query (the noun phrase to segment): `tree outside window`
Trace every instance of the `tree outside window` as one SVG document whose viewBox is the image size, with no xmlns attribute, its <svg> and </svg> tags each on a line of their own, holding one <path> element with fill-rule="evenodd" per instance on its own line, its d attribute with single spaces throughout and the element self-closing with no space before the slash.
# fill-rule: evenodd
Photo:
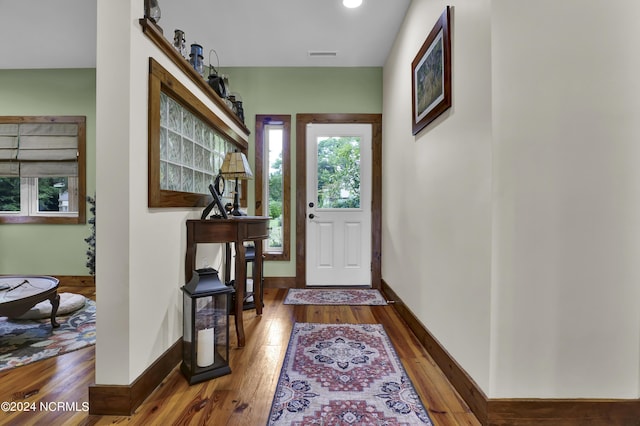
<svg viewBox="0 0 640 426">
<path fill-rule="evenodd" d="M 341 137 L 339 138 L 323 138 L 318 141 L 318 208 L 360 208 L 360 143 L 359 138 Z"/>
<path fill-rule="evenodd" d="M 290 206 L 291 202 L 290 147 L 290 125 L 291 115 L 256 115 L 255 150 L 255 163 L 254 176 L 256 184 L 255 190 L 256 208 L 256 215 L 268 215 L 271 219 L 269 226 L 269 238 L 265 240 L 264 254 L 266 260 L 290 260 Z"/>
</svg>

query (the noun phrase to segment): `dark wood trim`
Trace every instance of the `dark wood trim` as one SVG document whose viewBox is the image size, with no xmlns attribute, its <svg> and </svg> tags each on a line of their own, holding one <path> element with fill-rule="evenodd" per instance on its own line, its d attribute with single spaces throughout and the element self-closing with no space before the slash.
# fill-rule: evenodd
<svg viewBox="0 0 640 426">
<path fill-rule="evenodd" d="M 382 280 L 382 291 L 388 299 L 394 301 L 393 305 L 395 309 L 431 356 L 450 382 L 483 425 L 502 426 L 513 425 L 526 426 L 543 425 L 554 426 L 613 425 L 640 425 L 640 399 L 489 399 L 475 382 L 419 320 L 386 282 Z"/>
<path fill-rule="evenodd" d="M 182 360 L 182 338 L 180 338 L 130 385 L 89 385 L 89 414 L 96 415 L 113 415 L 130 416 Z"/>
<path fill-rule="evenodd" d="M 296 287 L 303 289 L 306 285 L 306 188 L 307 171 L 306 168 L 306 130 L 307 120 L 312 118 L 298 114 L 296 118 L 296 278 Z"/>
<path fill-rule="evenodd" d="M 608 426 L 613 425 L 640 425 L 640 399 L 631 400 L 621 399 L 488 399 L 488 412 L 489 418 L 486 424 L 494 426 L 505 426 L 517 424 L 519 426 L 573 426 L 596 425 Z"/>
<path fill-rule="evenodd" d="M 60 275 L 51 275 L 59 280 L 59 286 L 78 287 L 95 287 L 95 276 L 82 276 Z"/>
<path fill-rule="evenodd" d="M 220 97 L 208 84 L 208 83 L 191 65 L 188 61 L 180 55 L 180 54 L 164 36 L 162 32 L 157 25 L 147 18 L 138 19 L 143 32 L 179 69 L 197 86 L 220 108 L 224 111 L 226 116 L 229 118 L 248 135 L 251 133 L 244 123 Z"/>
<path fill-rule="evenodd" d="M 296 119 L 296 267 L 297 287 L 302 288 L 306 286 L 306 203 L 307 199 L 306 188 L 307 171 L 306 166 L 306 125 L 310 123 L 370 123 L 372 127 L 372 235 L 371 272 L 372 288 L 380 289 L 381 283 L 381 243 L 382 215 L 382 114 L 297 114 Z"/>
<path fill-rule="evenodd" d="M 296 277 L 264 277 L 264 281 L 263 288 L 296 288 Z"/>
<path fill-rule="evenodd" d="M 372 287 L 380 290 L 382 277 L 381 270 L 382 246 L 382 114 L 376 120 L 372 122 L 372 202 L 372 252 L 371 257 L 372 267 L 371 271 L 372 275 Z"/>
<path fill-rule="evenodd" d="M 382 291 L 388 299 L 394 301 L 393 306 L 398 313 L 418 339 L 422 345 L 429 353 L 448 379 L 464 400 L 482 424 L 487 424 L 487 397 L 477 384 L 473 380 L 437 340 L 418 319 L 414 314 L 383 279 L 382 282 Z"/>
<path fill-rule="evenodd" d="M 269 216 L 269 208 L 268 203 L 263 202 L 265 179 L 268 179 L 268 172 L 264 172 L 264 163 L 265 159 L 264 146 L 264 126 L 270 123 L 275 123 L 282 124 L 283 128 L 282 160 L 283 208 L 282 214 L 283 222 L 283 249 L 282 253 L 272 253 L 264 252 L 264 259 L 267 261 L 290 261 L 291 231 L 290 232 L 291 213 L 291 121 L 291 115 L 261 115 L 257 114 L 255 120 L 255 156 L 254 169 L 255 189 L 254 193 L 255 205 L 255 214 L 259 216 Z"/>
</svg>

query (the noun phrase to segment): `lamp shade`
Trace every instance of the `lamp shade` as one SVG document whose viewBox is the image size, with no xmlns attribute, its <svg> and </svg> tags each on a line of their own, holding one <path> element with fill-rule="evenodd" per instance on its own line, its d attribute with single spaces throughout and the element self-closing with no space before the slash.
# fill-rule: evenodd
<svg viewBox="0 0 640 426">
<path fill-rule="evenodd" d="M 222 165 L 220 171 L 221 174 L 227 177 L 234 178 L 240 178 L 245 179 L 254 178 L 246 156 L 242 152 L 236 151 L 234 152 L 228 152 L 225 157 Z"/>
</svg>

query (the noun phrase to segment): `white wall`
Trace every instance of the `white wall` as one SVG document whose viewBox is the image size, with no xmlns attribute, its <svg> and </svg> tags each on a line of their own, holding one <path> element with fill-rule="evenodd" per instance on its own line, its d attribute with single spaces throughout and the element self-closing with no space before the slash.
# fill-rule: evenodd
<svg viewBox="0 0 640 426">
<path fill-rule="evenodd" d="M 97 170 L 96 174 L 97 200 L 97 266 L 96 270 L 97 312 L 96 383 L 101 385 L 112 384 L 128 385 L 182 336 L 182 296 L 180 288 L 184 283 L 184 262 L 186 242 L 186 219 L 199 218 L 202 209 L 148 209 L 147 204 L 148 173 L 147 162 L 148 57 L 153 57 L 178 79 L 182 74 L 142 32 L 138 19 L 143 16 L 143 3 L 133 4 L 128 0 L 98 0 L 97 98 Z M 183 84 L 214 112 L 219 113 L 219 109 L 188 80 L 181 78 Z M 229 124 L 239 135 L 244 133 L 234 124 Z"/>
<path fill-rule="evenodd" d="M 489 384 L 491 212 L 491 133 L 490 0 L 444 1 L 425 1 L 413 1 L 384 70 L 383 111 L 383 251 L 382 276 L 414 313 L 478 383 L 485 390 Z M 447 4 L 453 5 L 453 107 L 437 120 L 414 137 L 411 132 L 411 62 Z"/>
<path fill-rule="evenodd" d="M 634 0 L 539 0 L 535 2 L 492 0 L 492 16 L 494 162 L 494 262 L 492 367 L 490 395 L 496 397 L 546 397 L 637 398 L 639 394 L 640 334 L 640 172 L 640 83 L 639 28 L 640 4 Z"/>
<path fill-rule="evenodd" d="M 450 1 L 414 0 L 384 70 L 383 143 L 383 277 L 490 398 L 637 398 L 640 393 L 640 231 L 640 143 L 639 56 L 640 30 L 635 21 L 640 14 L 640 4 L 633 0 Z M 445 5 L 453 4 L 453 108 L 415 137 L 411 135 L 410 63 Z"/>
</svg>

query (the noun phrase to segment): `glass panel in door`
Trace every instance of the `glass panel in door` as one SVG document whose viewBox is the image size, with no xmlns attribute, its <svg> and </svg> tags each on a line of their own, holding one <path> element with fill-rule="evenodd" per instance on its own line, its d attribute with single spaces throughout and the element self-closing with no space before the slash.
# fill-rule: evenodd
<svg viewBox="0 0 640 426">
<path fill-rule="evenodd" d="M 333 209 L 360 208 L 360 137 L 320 137 L 317 144 L 317 181 L 318 209 Z"/>
</svg>

